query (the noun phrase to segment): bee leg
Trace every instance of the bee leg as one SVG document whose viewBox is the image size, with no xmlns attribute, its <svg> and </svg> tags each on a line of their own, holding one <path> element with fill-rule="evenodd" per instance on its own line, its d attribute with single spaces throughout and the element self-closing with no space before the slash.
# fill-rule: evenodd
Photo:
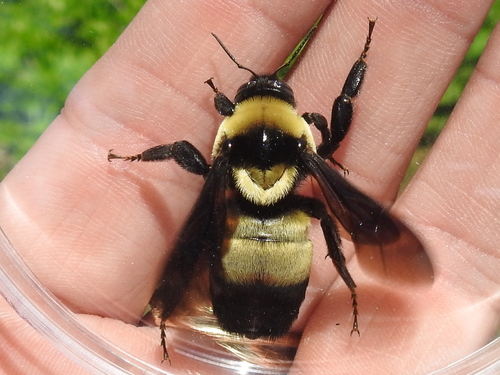
<svg viewBox="0 0 500 375">
<path fill-rule="evenodd" d="M 312 112 L 314 113 L 305 112 L 302 116 L 305 121 L 310 125 L 315 125 L 316 129 L 320 131 L 321 137 L 321 142 L 317 148 L 317 154 L 325 159 L 329 157 L 332 153 L 331 146 L 331 135 L 326 118 L 322 115 L 318 113 Z"/>
<path fill-rule="evenodd" d="M 353 324 L 351 334 L 356 331 L 359 336 L 357 300 L 356 285 L 346 266 L 346 260 L 341 249 L 341 238 L 339 234 L 338 229 L 334 221 L 329 214 L 323 202 L 317 199 L 304 197 L 302 201 L 303 202 L 301 208 L 306 214 L 319 220 L 325 239 L 328 251 L 328 255 L 331 259 L 337 271 L 349 289 L 351 294 L 353 313 Z"/>
<path fill-rule="evenodd" d="M 355 290 L 356 285 L 349 272 L 346 266 L 346 261 L 340 247 L 341 240 L 336 226 L 332 218 L 328 214 L 325 209 L 320 221 L 327 245 L 329 258 L 330 256 L 337 271 L 351 292 L 352 305 L 353 311 L 353 324 L 351 334 L 356 331 L 359 336 L 358 322 L 357 295 Z"/>
<path fill-rule="evenodd" d="M 180 166 L 184 169 L 194 174 L 205 176 L 211 168 L 201 153 L 190 143 L 186 141 L 179 141 L 172 144 L 161 145 L 153 147 L 144 151 L 140 154 L 129 156 L 121 156 L 113 153 L 111 149 L 108 154 L 108 161 L 115 159 L 122 159 L 128 161 L 163 161 L 172 159 Z"/>
<path fill-rule="evenodd" d="M 345 82 L 342 90 L 340 96 L 335 99 L 332 109 L 332 115 L 329 129 L 328 124 L 324 116 L 318 113 L 304 113 L 302 116 L 309 125 L 313 125 L 320 131 L 322 140 L 317 149 L 317 153 L 323 158 L 330 161 L 344 171 L 344 176 L 349 173 L 348 169 L 331 156 L 338 148 L 341 142 L 345 137 L 351 125 L 353 113 L 353 107 L 352 100 L 359 94 L 361 86 L 363 82 L 367 66 L 365 59 L 370 46 L 372 33 L 376 20 L 369 19 L 369 30 L 363 51 L 358 59 L 354 64 Z"/>
<path fill-rule="evenodd" d="M 322 115 L 318 113 L 304 113 L 302 116 L 306 122 L 310 125 L 314 125 L 320 132 L 322 140 L 317 149 L 317 154 L 326 160 L 328 160 L 338 167 L 344 172 L 344 176 L 349 174 L 349 169 L 333 158 L 332 154 L 335 150 L 331 141 L 331 135 L 326 118 Z"/>
<path fill-rule="evenodd" d="M 331 128 L 331 146 L 332 152 L 338 148 L 340 143 L 345 137 L 348 131 L 352 121 L 353 111 L 353 107 L 352 100 L 359 94 L 364 78 L 367 67 L 365 60 L 372 38 L 371 39 L 376 20 L 369 19 L 369 29 L 364 48 L 360 56 L 352 67 L 341 91 L 341 95 L 335 99 L 332 109 Z"/>
<path fill-rule="evenodd" d="M 162 364 L 166 359 L 171 365 L 171 361 L 166 347 L 166 333 L 165 320 L 162 320 L 160 324 L 161 338 L 161 346 L 163 351 L 163 355 Z"/>
<path fill-rule="evenodd" d="M 211 78 L 204 82 L 204 83 L 208 84 L 212 89 L 216 95 L 215 94 L 214 100 L 214 104 L 217 111 L 222 115 L 227 117 L 233 114 L 235 109 L 235 105 L 227 96 L 220 92 L 213 82 L 213 78 Z"/>
</svg>

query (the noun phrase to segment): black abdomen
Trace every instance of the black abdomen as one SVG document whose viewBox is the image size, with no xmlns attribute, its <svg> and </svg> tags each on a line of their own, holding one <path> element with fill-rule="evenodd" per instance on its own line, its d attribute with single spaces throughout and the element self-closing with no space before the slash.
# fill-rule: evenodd
<svg viewBox="0 0 500 375">
<path fill-rule="evenodd" d="M 304 299 L 312 260 L 312 245 L 307 236 L 310 219 L 305 213 L 297 210 L 273 218 L 261 219 L 228 211 L 226 234 L 221 251 L 221 257 L 212 268 L 210 281 L 213 307 L 214 313 L 217 317 L 220 325 L 224 330 L 245 336 L 252 339 L 263 337 L 275 338 L 284 335 L 297 317 L 300 306 Z"/>
</svg>

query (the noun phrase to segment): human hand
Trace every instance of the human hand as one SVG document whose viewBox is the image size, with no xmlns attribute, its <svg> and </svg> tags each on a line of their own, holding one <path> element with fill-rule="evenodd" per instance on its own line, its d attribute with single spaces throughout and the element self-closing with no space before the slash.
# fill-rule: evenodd
<svg viewBox="0 0 500 375">
<path fill-rule="evenodd" d="M 214 75 L 219 88 L 230 96 L 249 75 L 236 69 L 215 43 L 209 32 L 216 32 L 244 64 L 259 72 L 273 71 L 328 4 L 269 4 L 264 2 L 244 8 L 223 3 L 168 4 L 151 0 L 113 48 L 89 71 L 71 93 L 63 111 L 29 153 L 0 185 L 0 224 L 40 281 L 89 325 L 138 357 L 156 365 L 161 357 L 157 330 L 135 327 L 153 291 L 175 237 L 199 191 L 203 180 L 189 175 L 173 163 L 144 165 L 109 164 L 106 159 L 108 148 L 137 152 L 156 144 L 188 139 L 208 156 L 220 118 L 212 106 L 212 93 L 202 82 Z M 353 261 L 348 267 L 358 285 L 361 337 L 349 336 L 351 311 L 348 291 L 324 257 L 326 253 L 318 227 L 311 228 L 316 254 L 310 284 L 311 290 L 295 328 L 305 330 L 292 373 L 428 373 L 464 356 L 487 342 L 498 326 L 496 288 L 498 283 L 496 213 L 500 205 L 497 152 L 499 115 L 496 63 L 500 49 L 500 36 L 497 30 L 453 116 L 422 169 L 393 208 L 422 239 L 435 268 L 435 282 L 431 289 L 388 289 L 373 283 Z M 288 80 L 299 102 L 298 112 L 317 111 L 329 117 L 330 108 L 354 60 L 358 57 L 366 32 L 366 16 L 379 17 L 368 59 L 369 69 L 361 94 L 357 99 L 353 126 L 335 157 L 350 169 L 349 181 L 380 201 L 392 202 L 409 160 L 428 121 L 491 3 L 477 0 L 472 2 L 426 3 L 429 8 L 399 5 L 392 8 L 365 2 L 336 3 L 327 14 L 314 39 Z M 9 359 L 3 364 L 45 373 L 77 373 L 77 369 L 38 336 L 2 300 L 0 310 L 16 340 L 4 335 Z M 172 371 L 185 365 L 173 357 Z"/>
</svg>

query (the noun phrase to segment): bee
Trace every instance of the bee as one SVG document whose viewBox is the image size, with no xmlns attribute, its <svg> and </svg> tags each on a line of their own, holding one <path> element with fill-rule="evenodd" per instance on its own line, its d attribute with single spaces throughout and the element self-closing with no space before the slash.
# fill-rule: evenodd
<svg viewBox="0 0 500 375">
<path fill-rule="evenodd" d="M 233 101 L 218 90 L 212 78 L 206 81 L 215 94 L 215 109 L 224 117 L 214 140 L 210 165 L 196 147 L 184 140 L 157 146 L 132 156 L 120 156 L 109 151 L 108 160 L 149 161 L 173 160 L 182 168 L 205 179 L 204 185 L 187 221 L 179 235 L 150 304 L 160 320 L 161 340 L 164 361 L 169 359 L 166 342 L 165 322 L 179 305 L 202 258 L 209 272 L 209 291 L 214 314 L 222 330 L 251 339 L 263 338 L 276 339 L 286 334 L 297 317 L 308 286 L 313 250 L 308 234 L 311 219 L 319 220 L 329 255 L 337 272 L 350 290 L 353 313 L 352 331 L 359 334 L 356 284 L 346 266 L 339 229 L 333 216 L 351 237 L 362 265 L 378 274 L 405 281 L 428 279 L 432 277 L 432 266 L 420 242 L 410 229 L 378 203 L 347 182 L 348 169 L 332 157 L 350 128 L 353 114 L 353 99 L 358 96 L 367 69 L 366 58 L 376 20 L 369 20 L 368 34 L 361 54 L 352 67 L 340 94 L 333 103 L 330 126 L 325 117 L 318 113 L 297 114 L 293 90 L 280 76 L 287 63 L 272 74 L 258 74 L 238 62 L 217 36 L 213 35 L 224 51 L 235 64 L 252 75 L 249 81 L 240 86 Z M 302 195 L 298 192 L 299 186 L 309 175 L 317 182 L 323 194 L 321 198 Z M 316 147 L 311 128 L 317 128 L 322 141 Z"/>
</svg>

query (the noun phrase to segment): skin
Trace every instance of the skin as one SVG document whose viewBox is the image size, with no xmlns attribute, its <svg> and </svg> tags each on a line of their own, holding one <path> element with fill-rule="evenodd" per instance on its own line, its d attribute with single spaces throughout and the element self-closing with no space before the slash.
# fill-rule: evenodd
<svg viewBox="0 0 500 375">
<path fill-rule="evenodd" d="M 273 71 L 330 2 L 254 2 L 242 4 L 219 2 L 188 1 L 176 4 L 151 0 L 107 54 L 85 75 L 71 93 L 62 112 L 26 156 L 0 184 L 0 225 L 38 278 L 89 327 L 145 361 L 158 365 L 161 354 L 158 329 L 135 326 L 153 291 L 175 236 L 202 186 L 202 179 L 188 174 L 173 163 L 135 164 L 105 160 L 110 147 L 123 154 L 134 154 L 154 145 L 185 139 L 196 145 L 208 158 L 220 118 L 212 104 L 213 92 L 202 82 L 213 76 L 219 89 L 232 98 L 237 87 L 248 78 L 248 72 L 238 71 L 209 34 L 215 31 L 242 63 L 259 72 Z M 489 342 L 498 326 L 500 274 L 498 216 L 500 208 L 500 160 L 498 156 L 500 109 L 500 29 L 496 29 L 448 124 L 415 178 L 392 208 L 421 237 L 434 266 L 435 280 L 431 287 L 386 285 L 360 270 L 354 257 L 348 267 L 358 286 L 360 336 L 349 336 L 352 314 L 348 291 L 327 259 L 317 221 L 311 230 L 315 251 L 310 288 L 295 329 L 304 331 L 291 374 L 424 374 L 447 365 Z M 368 56 L 369 71 L 357 104 L 353 126 L 334 157 L 350 169 L 349 181 L 376 199 L 389 204 L 393 202 L 406 167 L 428 121 L 493 1 L 459 0 L 392 3 L 356 0 L 334 2 L 309 48 L 288 80 L 299 103 L 298 112 L 317 111 L 329 117 L 331 105 L 351 66 L 361 52 L 367 29 L 366 16 L 379 17 Z M 1 299 L 0 304 L 2 373 L 80 374 L 84 371 L 49 345 Z M 172 371 L 181 368 L 204 372 L 204 367 L 172 355 Z M 345 255 L 351 259 L 354 250 L 346 244 Z"/>
</svg>

